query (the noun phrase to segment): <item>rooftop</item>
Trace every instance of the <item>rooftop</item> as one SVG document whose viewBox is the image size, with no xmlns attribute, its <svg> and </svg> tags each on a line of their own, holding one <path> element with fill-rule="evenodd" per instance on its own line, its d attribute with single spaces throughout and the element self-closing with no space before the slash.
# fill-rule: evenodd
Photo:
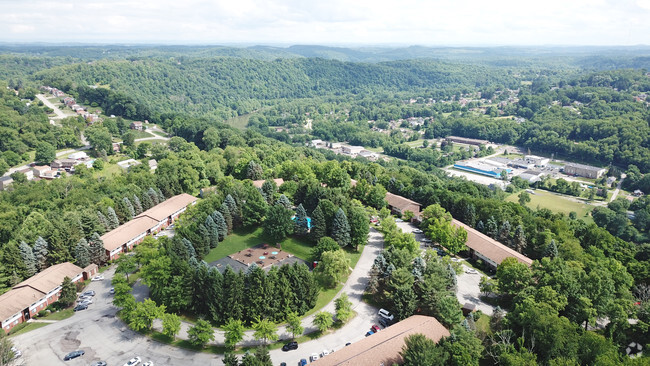
<svg viewBox="0 0 650 366">
<path fill-rule="evenodd" d="M 524 255 L 506 246 L 482 233 L 455 219 L 452 219 L 452 225 L 464 228 L 467 232 L 467 240 L 466 244 L 468 248 L 472 249 L 496 263 L 499 264 L 505 259 L 512 256 L 520 262 L 528 265 L 529 267 L 532 263 L 532 260 Z"/>
<path fill-rule="evenodd" d="M 159 222 L 167 218 L 178 211 L 186 207 L 199 199 L 191 195 L 184 193 L 174 196 L 159 204 L 143 212 L 136 217 L 142 217 L 146 216 L 156 220 Z"/>
<path fill-rule="evenodd" d="M 416 202 L 398 195 L 392 194 L 394 193 L 387 192 L 385 198 L 388 204 L 393 207 L 397 208 L 401 210 L 408 210 L 412 211 L 416 216 L 420 211 L 421 205 Z"/>
<path fill-rule="evenodd" d="M 101 236 L 105 249 L 111 251 L 117 248 L 150 229 L 158 225 L 159 221 L 147 216 L 141 216 L 135 218 L 124 224 L 108 232 Z"/>
<path fill-rule="evenodd" d="M 253 183 L 254 186 L 258 188 L 262 188 L 263 185 L 266 180 L 254 180 Z M 282 185 L 284 182 L 285 181 L 281 178 L 276 178 L 278 179 L 273 179 L 273 180 L 278 187 Z"/>
<path fill-rule="evenodd" d="M 567 167 L 571 167 L 581 169 L 589 170 L 594 171 L 598 171 L 605 170 L 605 168 L 597 167 L 583 164 L 575 163 L 567 163 L 566 165 L 565 163 L 565 168 Z"/>
<path fill-rule="evenodd" d="M 408 336 L 415 334 L 422 334 L 437 343 L 442 338 L 450 335 L 449 331 L 433 317 L 418 315 L 414 315 L 389 327 L 350 345 L 334 352 L 329 355 L 314 362 L 313 365 L 343 365 L 368 366 L 391 365 L 395 363 L 402 363 L 402 358 L 399 353 L 404 345 L 404 339 Z"/>
</svg>

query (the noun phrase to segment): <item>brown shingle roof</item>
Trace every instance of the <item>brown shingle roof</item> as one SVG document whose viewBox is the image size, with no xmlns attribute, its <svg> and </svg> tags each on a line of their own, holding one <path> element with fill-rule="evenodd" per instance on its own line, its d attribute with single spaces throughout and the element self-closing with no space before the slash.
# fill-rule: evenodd
<svg viewBox="0 0 650 366">
<path fill-rule="evenodd" d="M 174 213 L 198 200 L 197 198 L 188 194 L 184 193 L 170 198 L 163 202 L 143 212 L 136 217 L 143 217 L 147 216 L 156 220 L 161 221 L 172 215 Z"/>
<path fill-rule="evenodd" d="M 417 216 L 419 215 L 421 206 L 420 204 L 416 202 L 398 195 L 393 194 L 387 191 L 385 198 L 389 206 L 391 206 L 399 209 L 402 213 L 407 210 L 413 212 Z"/>
<path fill-rule="evenodd" d="M 14 286 L 12 290 L 0 296 L 0 320 L 3 321 L 41 299 L 51 291 L 60 286 L 66 276 L 72 279 L 81 274 L 83 270 L 79 267 L 69 262 L 65 262 L 52 266 Z"/>
<path fill-rule="evenodd" d="M 532 260 L 524 255 L 504 245 L 482 233 L 455 219 L 452 219 L 452 225 L 464 228 L 467 232 L 467 240 L 466 244 L 468 248 L 472 249 L 484 256 L 493 261 L 498 265 L 505 259 L 512 256 L 520 262 L 530 266 L 532 264 Z"/>
<path fill-rule="evenodd" d="M 329 355 L 314 362 L 313 365 L 342 365 L 367 366 L 391 365 L 394 363 L 401 363 L 402 359 L 399 353 L 404 345 L 404 339 L 408 336 L 414 334 L 422 334 L 431 339 L 437 343 L 442 337 L 446 337 L 450 335 L 449 331 L 433 317 L 418 315 L 414 315 L 379 332 L 341 349 L 334 352 Z"/>
<path fill-rule="evenodd" d="M 142 217 L 137 217 L 126 223 L 108 232 L 101 236 L 105 249 L 111 251 L 119 247 L 134 238 L 144 233 L 158 225 L 159 221 L 147 216 Z"/>
<path fill-rule="evenodd" d="M 262 188 L 263 185 L 266 180 L 254 180 L 253 183 L 254 186 L 258 188 Z M 284 182 L 285 181 L 281 178 L 276 178 L 278 179 L 273 179 L 273 180 L 278 187 L 282 185 Z"/>
</svg>

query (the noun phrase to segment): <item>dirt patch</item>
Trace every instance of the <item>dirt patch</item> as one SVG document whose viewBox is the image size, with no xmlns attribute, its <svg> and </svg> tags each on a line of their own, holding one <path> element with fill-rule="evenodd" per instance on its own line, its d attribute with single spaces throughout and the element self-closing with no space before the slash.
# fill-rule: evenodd
<svg viewBox="0 0 650 366">
<path fill-rule="evenodd" d="M 81 331 L 72 331 L 65 333 L 64 337 L 60 340 L 61 348 L 65 351 L 70 351 L 78 349 L 81 343 L 81 341 L 77 339 Z"/>
</svg>

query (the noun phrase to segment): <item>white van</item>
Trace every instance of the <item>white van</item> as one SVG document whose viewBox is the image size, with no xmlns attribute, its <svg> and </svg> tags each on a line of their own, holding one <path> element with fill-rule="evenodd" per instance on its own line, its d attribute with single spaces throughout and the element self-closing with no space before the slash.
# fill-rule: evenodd
<svg viewBox="0 0 650 366">
<path fill-rule="evenodd" d="M 388 311 L 382 308 L 382 309 L 379 310 L 378 315 L 382 317 L 383 318 L 387 319 L 391 321 L 394 319 L 394 316 Z"/>
</svg>

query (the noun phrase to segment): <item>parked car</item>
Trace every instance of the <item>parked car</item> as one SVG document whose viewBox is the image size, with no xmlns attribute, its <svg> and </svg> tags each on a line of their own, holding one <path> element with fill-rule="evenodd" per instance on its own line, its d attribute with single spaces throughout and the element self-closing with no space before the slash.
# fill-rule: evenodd
<svg viewBox="0 0 650 366">
<path fill-rule="evenodd" d="M 87 304 L 79 304 L 73 308 L 73 311 L 78 311 L 85 310 L 89 307 L 88 306 Z"/>
<path fill-rule="evenodd" d="M 82 350 L 77 350 L 69 353 L 64 357 L 64 361 L 66 361 L 71 360 L 84 355 L 86 351 Z"/>
<path fill-rule="evenodd" d="M 287 351 L 294 350 L 298 349 L 298 343 L 294 341 L 286 344 L 282 347 L 282 351 Z"/>
<path fill-rule="evenodd" d="M 394 316 L 388 311 L 382 308 L 382 309 L 379 310 L 378 314 L 379 316 L 389 320 L 392 321 L 394 318 Z"/>
<path fill-rule="evenodd" d="M 369 331 L 365 334 L 365 337 L 367 337 L 374 334 L 374 331 L 371 330 Z"/>
<path fill-rule="evenodd" d="M 13 347 L 12 345 L 11 350 L 14 354 L 14 359 L 16 359 L 22 356 L 22 352 L 19 350 L 14 346 Z"/>
<path fill-rule="evenodd" d="M 93 363 L 92 362 L 91 366 L 107 366 L 107 363 L 104 361 L 97 361 Z"/>
<path fill-rule="evenodd" d="M 88 297 L 83 297 L 79 299 L 78 298 L 78 303 L 84 303 L 88 305 L 93 303 L 93 302 L 92 298 Z"/>
<path fill-rule="evenodd" d="M 303 359 L 300 360 L 298 364 L 300 366 L 306 366 L 307 364 L 307 360 L 303 358 Z"/>
<path fill-rule="evenodd" d="M 351 345 L 351 342 L 348 342 L 344 345 L 347 346 Z"/>
<path fill-rule="evenodd" d="M 81 294 L 81 296 L 88 296 L 92 297 L 96 294 L 94 290 L 88 290 L 90 291 L 86 291 Z"/>
<path fill-rule="evenodd" d="M 397 218 L 396 217 L 395 222 L 402 222 L 405 220 L 399 219 L 401 218 Z"/>
<path fill-rule="evenodd" d="M 114 294 L 115 292 L 115 291 L 114 287 L 111 287 L 110 291 L 109 289 L 109 294 Z"/>
<path fill-rule="evenodd" d="M 465 270 L 465 273 L 470 274 L 478 274 L 478 271 L 472 268 L 470 268 Z"/>
<path fill-rule="evenodd" d="M 319 355 L 315 353 L 312 353 L 310 357 L 310 362 L 313 362 L 319 359 Z"/>
<path fill-rule="evenodd" d="M 91 281 L 101 281 L 105 279 L 103 275 L 97 275 L 99 276 L 95 276 Z"/>
<path fill-rule="evenodd" d="M 374 333 L 376 333 L 380 331 L 382 329 L 377 325 L 376 324 L 372 326 L 371 329 Z"/>
<path fill-rule="evenodd" d="M 321 356 L 322 357 L 324 357 L 330 354 L 330 351 L 325 349 L 325 350 L 322 351 Z"/>
<path fill-rule="evenodd" d="M 422 234 L 423 232 L 423 231 L 419 229 L 415 229 L 414 231 L 413 229 L 413 233 L 418 234 Z"/>
<path fill-rule="evenodd" d="M 380 317 L 379 320 L 379 324 L 383 327 L 385 328 L 391 325 L 391 322 L 385 319 Z"/>
<path fill-rule="evenodd" d="M 287 366 L 286 362 L 282 362 L 281 361 L 280 366 Z"/>
<path fill-rule="evenodd" d="M 153 361 L 149 361 L 147 362 L 146 362 L 142 365 L 145 366 L 154 366 L 154 365 Z"/>
<path fill-rule="evenodd" d="M 124 366 L 134 366 L 140 364 L 141 360 L 142 359 L 138 356 L 136 356 L 123 365 Z"/>
</svg>

